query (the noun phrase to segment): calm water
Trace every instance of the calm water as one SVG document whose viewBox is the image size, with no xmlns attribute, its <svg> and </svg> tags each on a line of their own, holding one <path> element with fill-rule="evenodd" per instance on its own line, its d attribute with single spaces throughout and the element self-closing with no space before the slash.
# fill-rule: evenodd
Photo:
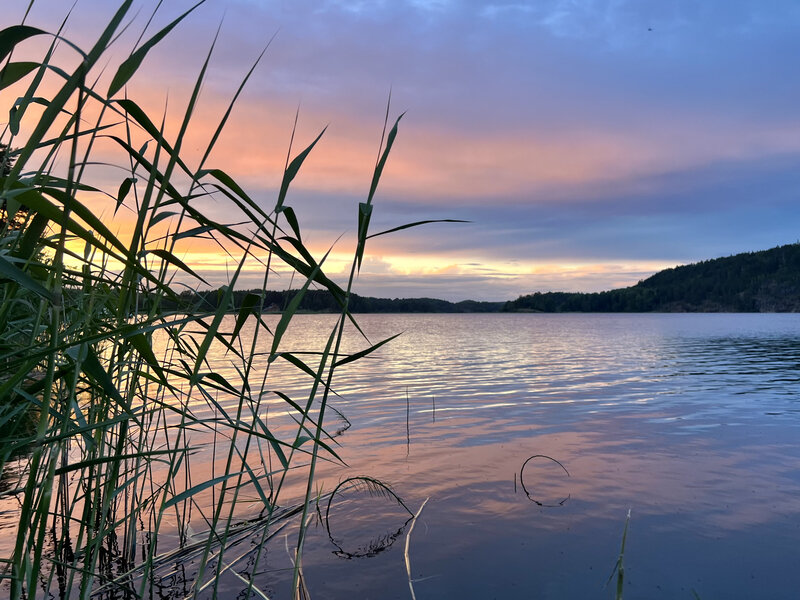
<svg viewBox="0 0 800 600">
<path fill-rule="evenodd" d="M 325 490 L 347 475 L 370 474 L 389 482 L 414 510 L 430 498 L 412 533 L 410 551 L 417 598 L 610 598 L 613 586 L 604 587 L 617 558 L 626 511 L 632 509 L 626 560 L 626 597 L 633 598 L 703 598 L 800 598 L 800 316 L 790 315 L 519 315 L 364 315 L 359 320 L 371 339 L 405 332 L 374 359 L 357 363 L 338 380 L 339 407 L 354 424 L 340 439 L 347 469 L 331 470 L 325 478 Z M 343 558 L 320 526 L 309 541 L 304 570 L 314 598 L 409 598 L 403 554 L 405 530 L 393 545 L 373 557 Z M 348 553 L 369 547 L 370 539 L 390 539 L 406 519 L 392 504 L 364 498 L 358 511 L 344 504 L 330 509 L 334 537 Z M 325 316 L 303 316 L 297 325 L 318 329 Z M 282 596 L 278 581 L 271 588 Z"/>
<path fill-rule="evenodd" d="M 414 512 L 429 499 L 411 534 L 410 555 L 417 599 L 566 599 L 613 598 L 613 583 L 604 588 L 617 559 L 626 512 L 632 510 L 626 552 L 626 598 L 645 599 L 707 599 L 800 598 L 800 316 L 792 315 L 360 315 L 358 321 L 373 342 L 399 332 L 404 334 L 371 357 L 340 369 L 333 403 L 353 424 L 336 439 L 346 467 L 324 464 L 318 487 L 326 493 L 348 476 L 370 475 L 389 483 Z M 328 514 L 332 540 L 323 524 L 312 525 L 304 561 L 305 578 L 313 599 L 410 599 L 404 559 L 408 515 L 393 501 L 356 491 L 338 495 Z M 271 543 L 255 580 L 273 598 L 289 598 L 290 565 L 282 538 Z M 291 326 L 284 350 L 320 349 L 334 319 L 325 315 L 303 315 Z M 275 388 L 301 399 L 308 383 L 291 373 L 273 372 Z M 199 480 L 209 471 L 202 452 L 194 457 L 193 472 Z M 222 375 L 233 368 L 222 354 L 213 365 Z M 364 341 L 351 334 L 349 351 L 365 347 Z M 276 403 L 269 417 L 276 427 L 282 416 Z M 328 430 L 345 424 L 331 412 Z M 231 598 L 244 586 L 232 582 Z"/>
</svg>

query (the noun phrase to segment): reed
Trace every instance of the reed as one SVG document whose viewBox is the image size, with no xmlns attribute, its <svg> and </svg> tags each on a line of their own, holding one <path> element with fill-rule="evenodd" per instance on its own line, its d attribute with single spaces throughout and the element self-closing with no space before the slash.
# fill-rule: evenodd
<svg viewBox="0 0 800 600">
<path fill-rule="evenodd" d="M 18 500 L 19 525 L 10 555 L 0 557 L 0 583 L 11 597 L 149 597 L 185 578 L 182 596 L 214 596 L 230 581 L 256 598 L 267 596 L 243 570 L 256 574 L 267 543 L 291 521 L 297 525 L 293 554 L 295 597 L 305 592 L 301 569 L 305 532 L 314 510 L 317 461 L 338 458 L 325 427 L 335 372 L 388 342 L 364 342 L 364 349 L 348 356 L 341 351 L 345 323 L 355 322 L 347 307 L 368 239 L 415 224 L 370 235 L 369 226 L 376 191 L 401 120 L 390 124 L 388 105 L 383 136 L 367 198 L 359 205 L 356 248 L 348 281 L 342 288 L 324 273 L 325 256 L 316 259 L 302 241 L 300 224 L 290 204 L 290 185 L 324 132 L 287 160 L 274 206 L 264 210 L 229 174 L 206 163 L 258 59 L 243 78 L 195 165 L 182 152 L 214 49 L 213 42 L 196 79 L 175 137 L 166 136 L 163 115 L 152 119 L 125 90 L 150 51 L 202 2 L 155 34 L 142 37 L 128 57 L 106 74 L 110 46 L 131 20 L 131 0 L 125 0 L 87 52 L 60 36 L 22 23 L 0 31 L 0 90 L 21 85 L 25 92 L 8 107 L 10 118 L 2 133 L 0 277 L 0 475 L 6 480 L 0 501 Z M 177 279 L 195 288 L 208 284 L 180 255 L 184 243 L 199 236 L 210 239 L 237 261 L 215 311 L 174 292 Z M 306 291 L 323 287 L 335 297 L 341 310 L 323 348 L 302 355 L 285 348 L 284 336 Z M 232 293 L 247 260 L 261 261 L 265 291 L 277 263 L 292 268 L 302 284 L 273 327 L 262 318 L 263 295 L 251 294 L 234 307 Z M 307 396 L 298 399 L 273 389 L 270 371 L 278 360 L 291 365 L 308 380 Z M 103 187 L 89 177 L 99 146 L 113 145 L 118 183 Z M 212 433 L 213 472 L 200 478 L 192 469 L 194 431 Z M 91 209 L 96 198 L 111 198 L 115 217 L 126 212 L 136 216 L 135 226 L 122 237 L 112 219 L 100 217 Z M 287 477 L 303 472 L 306 494 L 295 503 L 284 504 Z M 266 406 L 277 400 L 292 418 L 293 428 L 273 429 Z M 224 223 L 198 209 L 198 199 L 209 197 L 228 204 Z M 81 60 L 71 70 L 54 62 L 56 46 L 66 46 Z M 19 46 L 37 41 L 43 50 L 40 60 L 14 60 Z M 224 352 L 233 366 L 222 374 L 210 367 L 209 356 Z M 256 506 L 255 517 L 243 519 L 238 508 L 246 501 Z M 258 541 L 241 551 L 242 539 Z"/>
<path fill-rule="evenodd" d="M 607 582 L 606 587 L 613 579 L 616 574 L 615 600 L 623 600 L 624 590 L 624 577 L 625 569 L 624 565 L 625 549 L 631 516 L 631 509 L 628 509 L 623 530 L 620 552 Z"/>
</svg>

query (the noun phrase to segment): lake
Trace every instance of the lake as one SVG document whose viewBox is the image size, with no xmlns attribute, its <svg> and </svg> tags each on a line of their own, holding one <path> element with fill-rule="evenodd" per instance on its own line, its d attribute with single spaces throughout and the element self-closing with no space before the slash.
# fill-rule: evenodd
<svg viewBox="0 0 800 600">
<path fill-rule="evenodd" d="M 800 316 L 787 314 L 432 314 L 428 315 L 357 315 L 357 320 L 372 342 L 403 332 L 373 355 L 337 370 L 332 405 L 352 423 L 329 412 L 328 431 L 338 431 L 336 451 L 347 466 L 323 462 L 318 483 L 319 494 L 332 491 L 344 478 L 366 474 L 389 484 L 413 513 L 427 500 L 407 543 L 417 599 L 613 598 L 616 579 L 608 583 L 619 554 L 627 512 L 631 510 L 625 553 L 625 597 L 638 599 L 791 598 L 800 597 L 800 444 Z M 353 489 L 336 494 L 329 507 L 324 500 L 310 529 L 302 566 L 312 599 L 411 598 L 404 557 L 410 515 L 392 498 Z M 292 566 L 280 535 L 270 543 L 254 577 L 271 598 L 289 598 Z M 320 349 L 335 318 L 328 315 L 299 315 L 289 328 L 284 350 Z M 301 398 L 309 382 L 282 367 L 272 372 L 276 388 Z M 200 481 L 209 471 L 207 448 L 193 458 L 193 475 Z M 232 369 L 226 356 L 219 354 L 212 365 L 223 375 Z M 350 352 L 367 346 L 351 329 L 347 338 Z M 241 546 L 243 573 L 255 539 Z M 228 592 L 235 596 L 245 585 L 232 579 Z M 282 416 L 276 411 L 270 417 L 277 427 Z M 205 443 L 199 431 L 192 445 Z M 179 574 L 170 579 L 179 591 Z"/>
<path fill-rule="evenodd" d="M 712 598 L 797 598 L 800 592 L 797 551 L 800 534 L 800 317 L 784 314 L 494 314 L 438 315 L 362 315 L 357 318 L 372 341 L 404 332 L 375 356 L 342 370 L 335 386 L 341 397 L 334 404 L 353 424 L 339 439 L 347 469 L 328 469 L 321 489 L 328 491 L 345 476 L 369 474 L 389 483 L 414 512 L 429 497 L 408 544 L 417 598 L 613 598 L 614 582 L 605 587 L 618 556 L 627 510 L 632 510 L 625 556 L 625 596 L 636 598 Z M 403 555 L 405 530 L 390 547 L 370 557 L 346 558 L 376 540 L 391 538 L 407 517 L 390 501 L 379 502 L 365 495 L 329 515 L 340 548 L 331 543 L 323 526 L 312 528 L 303 568 L 314 598 L 410 598 Z M 301 316 L 296 325 L 319 332 L 328 316 Z M 295 342 L 309 338 L 308 331 L 295 330 Z M 278 581 L 270 585 L 283 598 Z"/>
</svg>

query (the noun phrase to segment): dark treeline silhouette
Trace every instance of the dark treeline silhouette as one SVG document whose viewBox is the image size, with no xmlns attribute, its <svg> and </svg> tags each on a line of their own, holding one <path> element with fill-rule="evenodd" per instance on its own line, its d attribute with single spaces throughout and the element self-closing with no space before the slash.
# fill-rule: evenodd
<svg viewBox="0 0 800 600">
<path fill-rule="evenodd" d="M 351 295 L 350 308 L 352 313 L 467 313 L 510 312 L 800 312 L 800 244 L 791 244 L 763 251 L 745 253 L 663 270 L 631 287 L 595 293 L 541 292 L 522 296 L 509 302 L 489 302 L 468 300 L 456 302 L 430 298 L 380 298 Z M 283 311 L 298 290 L 273 291 L 237 290 L 232 293 L 229 309 L 238 310 L 250 295 L 250 306 L 263 306 L 265 312 Z M 215 311 L 224 295 L 223 289 L 203 291 L 185 291 L 178 295 L 178 300 L 161 299 L 161 304 L 165 309 Z M 326 290 L 308 290 L 299 306 L 301 312 L 338 312 L 340 308 L 334 297 Z"/>
<path fill-rule="evenodd" d="M 505 302 L 483 302 L 468 300 L 454 303 L 444 300 L 427 298 L 391 299 L 368 297 L 352 294 L 349 306 L 352 313 L 454 313 L 477 312 L 498 312 L 504 307 Z M 263 298 L 263 305 L 265 312 L 278 312 L 285 308 L 296 294 L 297 290 L 274 291 L 250 290 L 237 290 L 232 293 L 230 308 L 238 310 L 250 294 Z M 215 310 L 223 297 L 223 289 L 199 292 L 185 291 L 179 295 L 180 302 L 161 300 L 161 304 L 165 309 L 179 310 L 194 306 L 196 310 Z M 340 312 L 340 306 L 332 295 L 326 290 L 307 290 L 299 306 L 301 312 Z"/>
<path fill-rule="evenodd" d="M 505 304 L 503 311 L 562 312 L 800 312 L 800 244 L 791 244 L 763 251 L 745 253 L 663 270 L 631 287 L 596 293 L 577 293 L 551 292 L 526 295 Z"/>
</svg>

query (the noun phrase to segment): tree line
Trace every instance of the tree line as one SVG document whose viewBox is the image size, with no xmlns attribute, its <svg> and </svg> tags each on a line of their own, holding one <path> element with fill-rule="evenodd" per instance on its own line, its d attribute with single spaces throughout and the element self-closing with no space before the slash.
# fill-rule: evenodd
<svg viewBox="0 0 800 600">
<path fill-rule="evenodd" d="M 763 251 L 743 253 L 663 270 L 631 287 L 593 293 L 565 292 L 535 292 L 507 302 L 489 302 L 468 300 L 457 302 L 431 298 L 380 298 L 351 294 L 350 311 L 354 313 L 468 313 L 515 312 L 800 312 L 800 244 L 791 244 Z M 296 294 L 297 290 L 270 291 L 256 290 L 235 290 L 230 298 L 230 309 L 237 310 L 246 302 L 262 307 L 263 312 L 278 312 L 284 309 Z M 165 309 L 180 310 L 215 310 L 224 296 L 224 288 L 203 291 L 183 291 L 172 299 L 161 298 L 160 302 Z M 308 289 L 299 306 L 300 312 L 333 313 L 341 310 L 336 298 L 326 290 Z M 147 309 L 146 298 L 142 308 Z"/>
<path fill-rule="evenodd" d="M 351 313 L 455 313 L 478 312 L 498 312 L 504 307 L 504 302 L 485 302 L 469 300 L 458 302 L 429 298 L 378 298 L 351 294 L 349 308 Z M 237 310 L 245 303 L 255 301 L 256 305 L 263 307 L 263 312 L 278 312 L 283 310 L 299 291 L 295 290 L 272 291 L 255 290 L 234 290 L 231 296 L 229 309 Z M 167 310 L 185 310 L 188 306 L 200 311 L 215 310 L 224 297 L 224 287 L 215 290 L 197 291 L 184 290 L 174 300 L 160 299 L 161 305 Z M 327 290 L 308 289 L 304 295 L 299 306 L 300 312 L 328 313 L 338 313 L 341 308 L 335 297 Z M 146 300 L 142 309 L 147 308 Z"/>
<path fill-rule="evenodd" d="M 744 253 L 664 270 L 630 287 L 596 293 L 540 292 L 522 296 L 505 304 L 503 310 L 513 312 L 779 312 L 800 312 L 800 244 L 796 243 L 762 251 Z"/>
</svg>

